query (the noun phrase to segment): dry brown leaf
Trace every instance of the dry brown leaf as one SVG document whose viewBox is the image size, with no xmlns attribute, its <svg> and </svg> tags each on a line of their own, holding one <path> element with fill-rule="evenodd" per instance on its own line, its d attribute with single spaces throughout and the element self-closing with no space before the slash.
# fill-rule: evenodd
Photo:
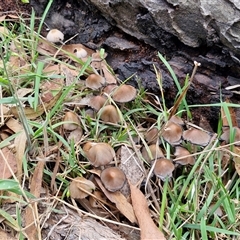
<svg viewBox="0 0 240 240">
<path fill-rule="evenodd" d="M 17 174 L 16 174 L 18 179 L 20 180 L 22 177 L 23 162 L 25 150 L 26 148 L 27 138 L 26 134 L 24 130 L 22 130 L 16 137 L 14 140 L 14 143 L 16 152 L 15 157 L 16 155 L 17 167 Z"/>
<path fill-rule="evenodd" d="M 39 240 L 39 237 L 41 233 L 38 231 L 40 231 L 38 211 L 37 202 L 34 202 L 27 207 L 25 213 L 25 217 L 24 215 L 26 226 L 27 226 L 25 231 L 28 237 L 28 240 Z M 38 197 L 39 199 L 41 190 L 42 184 L 43 171 L 45 163 L 44 161 L 39 161 L 34 171 L 30 186 L 30 191 L 37 199 Z"/>
<path fill-rule="evenodd" d="M 103 63 L 102 67 L 102 71 L 103 69 L 104 76 L 106 80 L 106 83 L 109 84 L 117 84 L 117 81 L 113 74 L 109 71 L 105 63 L 104 65 Z"/>
<path fill-rule="evenodd" d="M 19 121 L 13 118 L 11 118 L 6 122 L 6 126 L 10 129 L 15 133 L 17 133 L 23 130 L 22 124 L 19 123 Z"/>
<path fill-rule="evenodd" d="M 133 208 L 141 230 L 141 240 L 166 240 L 163 233 L 159 230 L 151 218 L 147 202 L 145 197 L 141 191 L 134 185 L 133 185 L 129 182 L 131 192 L 131 196 Z"/>
<path fill-rule="evenodd" d="M 31 119 L 35 119 L 43 114 L 45 110 L 49 110 L 54 106 L 60 97 L 62 93 L 62 91 L 60 91 L 51 101 L 45 104 L 45 105 L 46 106 L 38 105 L 38 106 L 35 112 L 34 109 L 30 107 L 25 107 L 24 109 L 24 113 L 26 117 L 26 118 Z M 17 119 L 18 117 L 18 110 L 16 106 L 10 108 L 10 113 L 14 115 Z M 45 107 L 45 109 L 43 108 Z"/>
<path fill-rule="evenodd" d="M 109 192 L 109 191 L 105 189 L 100 180 L 98 177 L 95 177 L 95 179 L 98 185 L 101 189 L 105 195 L 111 202 L 116 204 L 117 209 L 131 222 L 133 223 L 137 223 L 137 220 L 133 211 L 132 205 L 128 202 L 125 196 L 118 191 L 116 192 Z"/>
<path fill-rule="evenodd" d="M 132 182 L 130 183 L 136 184 L 143 178 L 144 174 L 143 170 L 141 168 L 142 165 L 139 158 L 136 155 L 134 151 L 130 148 L 126 146 L 122 146 L 118 149 L 117 153 L 117 157 L 120 161 L 121 162 L 119 166 L 119 167 L 125 174 L 127 178 L 128 179 Z M 125 195 L 123 196 L 129 197 L 130 195 L 130 191 L 128 183 L 126 182 L 124 186 L 120 191 Z"/>
<path fill-rule="evenodd" d="M 3 240 L 17 240 L 18 238 L 12 236 L 4 231 L 0 229 L 0 239 Z"/>
<path fill-rule="evenodd" d="M 7 179 L 13 176 L 7 165 L 6 162 L 6 160 L 14 174 L 15 173 L 17 172 L 17 164 L 16 157 L 12 152 L 11 150 L 6 147 L 5 147 L 0 150 L 1 152 L 2 150 L 2 154 L 0 154 L 0 168 L 1 170 L 0 175 L 0 179 Z"/>
</svg>

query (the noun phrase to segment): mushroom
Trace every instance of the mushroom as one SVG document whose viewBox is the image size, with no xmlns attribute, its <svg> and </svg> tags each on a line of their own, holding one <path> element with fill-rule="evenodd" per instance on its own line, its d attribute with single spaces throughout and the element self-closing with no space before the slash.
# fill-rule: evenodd
<svg viewBox="0 0 240 240">
<path fill-rule="evenodd" d="M 66 130 L 72 131 L 79 127 L 80 125 L 80 121 L 78 115 L 74 112 L 68 111 L 67 113 L 66 111 L 63 121 L 67 123 L 65 123 L 63 124 L 63 128 Z"/>
<path fill-rule="evenodd" d="M 175 167 L 171 160 L 165 158 L 161 158 L 156 161 L 156 162 L 153 170 L 154 174 L 162 180 L 164 181 L 168 178 L 172 177 L 172 172 L 174 171 Z"/>
<path fill-rule="evenodd" d="M 181 126 L 180 125 L 170 121 L 168 121 L 165 126 L 162 132 L 162 136 L 165 141 L 166 141 L 171 145 L 177 145 L 181 143 L 182 139 L 181 139 L 183 131 Z"/>
<path fill-rule="evenodd" d="M 154 127 L 150 129 L 145 133 L 145 138 L 148 144 L 152 144 L 157 142 L 159 133 L 159 130 L 155 127 Z"/>
<path fill-rule="evenodd" d="M 233 127 L 231 132 L 230 128 L 223 132 L 223 133 L 220 137 L 220 139 L 226 142 L 227 143 L 231 142 L 230 141 L 230 139 L 231 133 L 232 133 L 234 137 L 234 139 L 232 139 L 232 141 L 237 142 L 239 142 L 240 140 L 240 129 L 237 127 Z M 238 144 L 234 144 L 236 145 L 240 145 L 240 143 L 236 143 Z"/>
<path fill-rule="evenodd" d="M 80 47 L 74 49 L 74 54 L 75 54 L 77 58 L 86 58 L 88 54 L 86 50 Z"/>
<path fill-rule="evenodd" d="M 190 142 L 191 143 L 197 145 L 203 146 L 207 146 L 210 141 L 211 137 L 210 134 L 204 131 L 195 128 L 191 128 L 183 132 L 183 139 Z"/>
<path fill-rule="evenodd" d="M 121 170 L 117 167 L 111 167 L 103 170 L 100 175 L 100 178 L 104 186 L 107 190 L 111 192 L 115 192 L 121 189 L 125 183 L 126 181 L 126 177 L 123 171 Z"/>
<path fill-rule="evenodd" d="M 148 149 L 145 147 L 143 147 L 142 151 L 142 155 L 144 159 L 148 162 L 152 161 L 151 160 L 160 158 L 164 157 L 164 155 L 162 151 L 158 145 L 154 144 L 148 146 L 149 149 Z"/>
<path fill-rule="evenodd" d="M 95 96 L 91 97 L 91 99 L 89 101 L 89 106 L 91 107 L 97 111 L 101 109 L 104 105 L 107 100 L 104 96 L 100 95 Z"/>
<path fill-rule="evenodd" d="M 53 43 L 58 43 L 58 42 L 62 43 L 64 39 L 64 34 L 62 32 L 57 29 L 53 29 L 49 31 L 46 37 L 47 40 Z"/>
<path fill-rule="evenodd" d="M 95 167 L 103 166 L 108 164 L 113 160 L 115 156 L 115 152 L 113 148 L 107 143 L 100 142 L 100 143 L 87 142 L 83 147 L 83 150 L 87 158 L 91 164 Z"/>
<path fill-rule="evenodd" d="M 137 90 L 133 86 L 125 84 L 121 84 L 117 89 L 113 91 L 113 95 L 112 96 L 113 100 L 120 103 L 124 103 L 128 102 L 132 100 L 136 97 L 137 93 Z"/>
<path fill-rule="evenodd" d="M 86 86 L 91 89 L 96 90 L 102 87 L 105 83 L 105 79 L 101 76 L 98 74 L 90 74 L 87 78 L 85 84 L 86 82 Z"/>
<path fill-rule="evenodd" d="M 104 86 L 103 92 L 109 94 L 114 91 L 115 88 L 116 90 L 117 86 L 116 84 L 108 84 L 105 88 Z"/>
<path fill-rule="evenodd" d="M 76 177 L 78 178 L 74 178 L 70 184 L 69 188 L 70 196 L 75 199 L 81 199 L 86 198 L 89 194 L 90 193 L 94 190 L 95 190 L 95 186 L 93 182 L 83 177 Z"/>
<path fill-rule="evenodd" d="M 174 115 L 168 120 L 182 126 L 183 124 L 184 126 L 184 123 L 182 119 L 183 118 L 181 118 L 178 116 Z"/>
<path fill-rule="evenodd" d="M 101 117 L 99 118 L 105 122 L 115 123 L 115 124 L 119 122 L 120 121 L 120 117 L 118 112 L 115 106 L 111 105 L 108 105 L 104 106 L 99 110 L 98 115 Z"/>
<path fill-rule="evenodd" d="M 176 157 L 176 159 L 172 160 L 176 163 L 183 165 L 188 165 L 186 164 L 194 165 L 195 161 L 195 160 L 193 156 L 191 156 L 190 152 L 186 149 L 180 146 L 178 146 L 175 148 L 175 152 L 174 154 Z M 179 158 L 181 159 L 178 159 Z"/>
</svg>

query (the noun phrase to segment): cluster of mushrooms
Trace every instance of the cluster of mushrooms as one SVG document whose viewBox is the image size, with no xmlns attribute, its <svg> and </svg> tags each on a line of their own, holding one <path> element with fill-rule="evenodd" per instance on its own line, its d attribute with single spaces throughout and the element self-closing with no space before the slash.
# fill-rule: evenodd
<svg viewBox="0 0 240 240">
<path fill-rule="evenodd" d="M 212 134 L 195 126 L 188 126 L 180 117 L 172 116 L 163 126 L 161 130 L 153 127 L 145 131 L 144 136 L 146 143 L 141 150 L 141 155 L 144 161 L 153 168 L 153 173 L 163 181 L 171 177 L 174 170 L 177 165 L 194 165 L 195 159 L 186 147 L 182 147 L 187 143 L 204 147 L 208 145 L 211 139 Z M 90 55 L 88 51 L 84 47 L 73 50 L 75 55 L 85 61 L 90 56 L 91 56 L 91 63 L 92 71 L 87 77 L 84 82 L 86 88 L 93 92 L 80 100 L 80 105 L 85 108 L 88 115 L 93 118 L 98 119 L 107 124 L 121 124 L 121 108 L 124 103 L 134 100 L 137 95 L 137 91 L 133 86 L 126 84 L 118 84 L 116 78 L 105 61 L 106 53 L 99 51 L 94 52 Z M 110 144 L 103 142 L 92 142 L 88 141 L 83 146 L 83 153 L 85 157 L 93 167 L 101 170 L 100 177 L 102 183 L 108 191 L 113 192 L 120 190 L 126 183 L 126 175 L 120 168 L 116 166 L 116 152 Z M 76 142 L 80 141 L 83 134 L 79 118 L 75 112 L 66 112 L 64 119 L 63 129 L 68 132 L 68 140 L 72 139 Z M 72 181 L 70 188 L 70 192 L 73 198 L 79 198 L 79 191 L 75 191 L 76 186 L 81 185 L 80 189 L 84 188 L 87 192 L 95 189 L 95 185 L 90 181 L 82 177 L 78 177 Z M 63 34 L 59 30 L 53 29 L 48 34 L 46 39 L 53 43 L 62 42 L 64 38 Z M 173 160 L 166 158 L 164 152 L 160 147 L 162 140 L 170 144 L 174 150 Z M 225 140 L 230 137 L 227 131 L 222 137 Z M 88 196 L 83 191 L 83 197 Z M 240 130 L 236 132 L 240 137 Z"/>
</svg>

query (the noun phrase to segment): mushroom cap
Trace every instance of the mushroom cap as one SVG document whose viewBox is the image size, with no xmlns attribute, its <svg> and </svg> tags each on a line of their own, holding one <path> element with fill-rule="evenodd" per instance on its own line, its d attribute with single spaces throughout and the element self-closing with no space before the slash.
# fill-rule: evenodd
<svg viewBox="0 0 240 240">
<path fill-rule="evenodd" d="M 101 76 L 98 74 L 93 74 L 95 73 L 91 74 L 87 77 L 87 78 L 85 83 L 87 87 L 91 89 L 96 90 L 102 87 L 105 83 L 105 79 Z"/>
<path fill-rule="evenodd" d="M 78 178 L 74 178 L 70 184 L 69 188 L 70 196 L 75 199 L 82 199 L 88 196 L 89 194 L 87 193 L 91 193 L 94 189 L 95 191 L 95 186 L 93 182 L 83 177 L 76 177 Z"/>
<path fill-rule="evenodd" d="M 74 52 L 77 58 L 83 58 L 87 57 L 88 54 L 86 50 L 80 47 L 77 48 L 76 49 L 75 47 Z"/>
<path fill-rule="evenodd" d="M 231 133 L 230 128 L 228 129 L 222 133 L 222 136 L 221 134 L 220 139 L 226 142 L 227 143 L 231 142 L 230 141 L 230 135 Z M 234 136 L 234 142 L 236 142 L 240 141 L 240 129 L 237 127 L 233 127 L 232 130 L 233 130 L 235 135 Z M 236 144 L 234 145 L 240 145 L 240 143 Z"/>
<path fill-rule="evenodd" d="M 183 139 L 190 142 L 191 143 L 197 145 L 203 146 L 207 146 L 211 139 L 211 135 L 208 133 L 204 131 L 195 128 L 191 128 L 183 132 Z"/>
<path fill-rule="evenodd" d="M 153 170 L 154 174 L 162 180 L 164 181 L 168 178 L 172 177 L 172 172 L 174 171 L 175 167 L 171 160 L 165 158 L 161 158 L 156 161 L 156 162 Z"/>
<path fill-rule="evenodd" d="M 123 171 L 117 167 L 112 167 L 104 169 L 101 173 L 100 178 L 104 186 L 108 191 L 113 192 L 120 190 L 122 188 L 126 181 L 126 177 Z"/>
<path fill-rule="evenodd" d="M 184 121 L 182 120 L 183 119 L 178 116 L 174 115 L 168 120 L 175 123 L 179 125 L 184 125 Z"/>
<path fill-rule="evenodd" d="M 65 123 L 63 124 L 63 128 L 66 130 L 72 131 L 79 127 L 80 125 L 80 121 L 78 115 L 74 112 L 73 112 L 70 111 L 66 112 L 63 120 L 64 122 L 68 122 L 70 123 Z"/>
<path fill-rule="evenodd" d="M 104 106 L 99 110 L 98 114 L 100 115 L 100 119 L 104 121 L 105 122 L 118 123 L 120 121 L 120 117 L 118 112 L 115 106 L 111 105 L 108 105 Z"/>
<path fill-rule="evenodd" d="M 159 133 L 159 130 L 155 127 L 154 127 L 150 129 L 145 133 L 145 138 L 148 144 L 152 144 L 157 142 L 159 135 L 158 137 Z"/>
<path fill-rule="evenodd" d="M 188 150 L 183 147 L 179 146 L 178 145 L 175 149 L 175 153 L 173 154 L 177 157 L 176 158 L 184 157 L 180 159 L 174 159 L 173 161 L 176 163 L 183 165 L 188 165 L 186 164 L 194 165 L 195 161 L 194 157 L 190 155 L 192 154 L 188 151 Z"/>
<path fill-rule="evenodd" d="M 152 161 L 151 160 L 160 158 L 164 157 L 164 155 L 162 151 L 159 146 L 155 144 L 152 144 L 148 146 L 149 150 L 151 154 L 151 156 L 148 152 L 147 148 L 143 147 L 142 151 L 142 155 L 144 159 L 148 162 Z"/>
<path fill-rule="evenodd" d="M 103 166 L 108 164 L 113 160 L 115 156 L 115 152 L 114 150 L 109 144 L 105 143 L 98 143 L 88 142 L 83 146 L 83 150 L 87 158 L 91 164 L 95 167 Z"/>
<path fill-rule="evenodd" d="M 113 91 L 113 95 L 112 96 L 113 100 L 120 103 L 124 103 L 128 102 L 132 100 L 136 97 L 137 93 L 137 90 L 133 86 L 125 84 L 121 84 L 117 89 Z"/>
<path fill-rule="evenodd" d="M 46 37 L 47 40 L 53 43 L 62 42 L 64 39 L 64 35 L 60 30 L 56 29 L 53 29 L 49 31 Z"/>
<path fill-rule="evenodd" d="M 96 110 L 97 111 L 101 109 L 104 105 L 107 100 L 106 97 L 105 97 L 101 95 L 98 95 L 96 96 L 91 97 L 90 101 L 89 99 L 89 106 Z"/>
<path fill-rule="evenodd" d="M 162 136 L 165 141 L 166 141 L 171 145 L 177 145 L 181 143 L 182 139 L 181 140 L 183 131 L 181 126 L 180 125 L 170 121 L 168 121 L 165 126 L 162 132 Z"/>
</svg>

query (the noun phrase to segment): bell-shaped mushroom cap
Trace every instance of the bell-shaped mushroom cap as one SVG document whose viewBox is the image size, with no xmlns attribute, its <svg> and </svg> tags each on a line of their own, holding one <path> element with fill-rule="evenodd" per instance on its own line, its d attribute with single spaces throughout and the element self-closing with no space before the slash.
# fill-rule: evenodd
<svg viewBox="0 0 240 240">
<path fill-rule="evenodd" d="M 100 115 L 100 119 L 104 121 L 105 122 L 115 123 L 115 124 L 119 122 L 120 121 L 120 117 L 118 112 L 115 106 L 111 105 L 108 105 L 104 106 L 99 110 L 98 114 Z"/>
<path fill-rule="evenodd" d="M 86 86 L 91 89 L 96 90 L 102 87 L 105 83 L 105 79 L 101 76 L 97 74 L 91 74 L 87 77 L 86 82 Z"/>
<path fill-rule="evenodd" d="M 109 191 L 114 192 L 120 190 L 123 186 L 126 180 L 126 176 L 125 176 L 124 172 L 117 167 L 111 167 L 104 169 L 101 173 L 100 178 L 105 188 Z"/>
<path fill-rule="evenodd" d="M 74 52 L 77 58 L 86 58 L 88 54 L 86 50 L 80 47 L 77 48 L 76 49 L 75 47 Z"/>
<path fill-rule="evenodd" d="M 132 100 L 136 97 L 137 93 L 137 90 L 133 86 L 125 84 L 121 84 L 117 89 L 113 91 L 113 95 L 112 96 L 113 100 L 120 103 L 124 103 L 128 102 Z"/>
<path fill-rule="evenodd" d="M 115 156 L 115 152 L 114 150 L 109 144 L 105 143 L 98 143 L 88 142 L 84 145 L 83 150 L 87 158 L 91 164 L 95 167 L 103 166 L 108 164 L 113 160 Z"/>
<path fill-rule="evenodd" d="M 145 148 L 144 146 L 142 150 L 142 155 L 144 159 L 148 162 L 152 161 L 151 160 L 160 158 L 164 157 L 164 155 L 162 151 L 158 145 L 154 144 L 148 146 L 149 149 Z M 148 151 L 149 150 L 149 153 Z"/>
<path fill-rule="evenodd" d="M 99 95 L 91 97 L 91 99 L 89 101 L 89 106 L 91 107 L 97 111 L 101 109 L 107 100 L 106 97 L 102 96 L 103 95 Z"/>
<path fill-rule="evenodd" d="M 234 137 L 234 139 L 231 139 L 235 142 L 239 142 L 240 140 L 240 129 L 237 127 L 233 127 L 232 130 L 232 133 Z M 227 129 L 227 130 L 223 132 L 223 133 L 220 137 L 220 139 L 226 142 L 227 143 L 231 142 L 230 141 L 230 137 L 231 131 L 230 129 Z M 240 145 L 240 143 L 236 143 L 235 145 Z"/>
<path fill-rule="evenodd" d="M 210 141 L 211 137 L 210 134 L 204 131 L 195 128 L 191 128 L 183 132 L 183 139 L 190 142 L 191 143 L 197 145 L 203 146 L 207 146 Z"/>
<path fill-rule="evenodd" d="M 46 37 L 47 40 L 53 43 L 62 42 L 64 39 L 64 34 L 60 31 L 57 29 L 53 29 L 49 31 Z"/>
<path fill-rule="evenodd" d="M 79 127 L 80 125 L 80 121 L 78 115 L 74 112 L 68 111 L 67 113 L 66 111 L 63 121 L 65 122 L 67 122 L 63 124 L 63 128 L 66 130 L 72 131 Z M 70 123 L 67 123 L 68 121 Z"/>
<path fill-rule="evenodd" d="M 184 125 L 184 121 L 182 120 L 183 119 L 178 116 L 174 115 L 168 120 L 175 123 L 179 125 Z"/>
<path fill-rule="evenodd" d="M 94 190 L 95 190 L 95 186 L 93 182 L 83 177 L 78 177 L 74 179 L 73 179 L 71 183 L 70 184 L 69 188 L 70 196 L 75 199 L 82 199 L 86 197 Z"/>
<path fill-rule="evenodd" d="M 182 139 L 181 140 L 183 131 L 181 126 L 173 122 L 169 121 L 168 121 L 164 128 L 162 132 L 162 136 L 165 141 L 166 141 L 171 145 L 177 145 L 181 143 Z"/>
<path fill-rule="evenodd" d="M 105 88 L 104 86 L 103 92 L 109 94 L 115 90 L 113 89 L 116 89 L 118 87 L 117 84 L 108 84 Z"/>
<path fill-rule="evenodd" d="M 177 159 L 172 160 L 176 163 L 183 165 L 188 165 L 186 164 L 194 165 L 195 161 L 194 157 L 190 155 L 192 154 L 186 149 L 180 146 L 178 146 L 175 148 L 175 152 L 174 155 L 175 155 Z M 181 159 L 178 159 L 179 158 Z"/>
<path fill-rule="evenodd" d="M 159 130 L 155 127 L 154 127 L 150 129 L 145 133 L 145 139 L 149 145 L 150 144 L 156 143 L 159 137 Z"/>
<path fill-rule="evenodd" d="M 165 158 L 161 158 L 157 160 L 153 170 L 154 174 L 162 180 L 164 181 L 168 178 L 172 177 L 172 172 L 174 171 L 175 167 L 171 160 Z"/>
</svg>

